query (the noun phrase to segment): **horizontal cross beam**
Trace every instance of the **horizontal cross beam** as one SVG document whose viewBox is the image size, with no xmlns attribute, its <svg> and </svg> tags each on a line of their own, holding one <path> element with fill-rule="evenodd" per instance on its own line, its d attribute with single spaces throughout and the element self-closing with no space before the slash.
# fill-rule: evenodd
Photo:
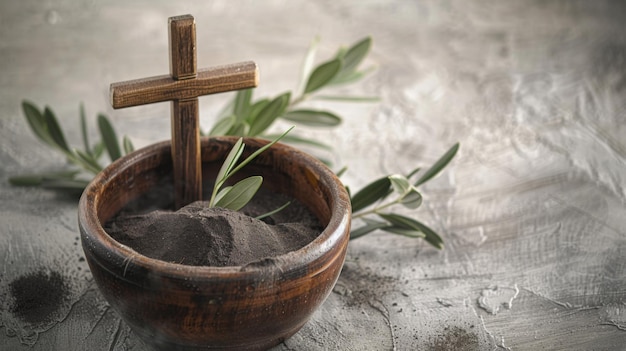
<svg viewBox="0 0 626 351">
<path fill-rule="evenodd" d="M 259 78 L 257 65 L 253 61 L 234 64 L 198 70 L 196 78 L 192 79 L 177 80 L 168 75 L 133 80 L 111 84 L 110 89 L 111 104 L 115 109 L 165 101 L 190 99 L 205 95 L 257 86 Z"/>
</svg>

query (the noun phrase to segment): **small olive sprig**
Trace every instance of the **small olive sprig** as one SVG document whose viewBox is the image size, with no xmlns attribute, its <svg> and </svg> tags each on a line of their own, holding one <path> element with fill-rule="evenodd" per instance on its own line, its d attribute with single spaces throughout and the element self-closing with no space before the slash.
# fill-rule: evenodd
<svg viewBox="0 0 626 351">
<path fill-rule="evenodd" d="M 362 219 L 366 224 L 351 231 L 350 239 L 355 239 L 370 233 L 376 230 L 380 230 L 409 237 L 422 238 L 432 245 L 439 249 L 443 249 L 443 240 L 436 232 L 421 222 L 412 218 L 398 213 L 388 212 L 391 207 L 399 205 L 411 210 L 419 208 L 422 203 L 422 195 L 416 188 L 425 183 L 442 171 L 455 156 L 460 146 L 457 142 L 443 156 L 424 172 L 412 184 L 410 179 L 420 174 L 421 168 L 417 168 L 406 176 L 395 174 L 383 177 L 371 182 L 351 197 L 353 219 Z M 396 194 L 395 200 L 385 201 L 392 193 Z"/>
<path fill-rule="evenodd" d="M 106 150 L 111 162 L 133 151 L 134 147 L 130 139 L 124 135 L 120 148 L 120 143 L 116 133 L 108 117 L 102 113 L 97 116 L 97 123 L 101 139 L 92 145 L 89 140 L 84 106 L 80 104 L 80 125 L 83 145 L 82 149 L 70 146 L 66 140 L 65 135 L 54 112 L 47 106 L 42 110 L 29 101 L 22 101 L 22 108 L 27 122 L 36 137 L 45 144 L 62 153 L 66 158 L 71 167 L 59 171 L 20 175 L 8 178 L 11 184 L 17 186 L 40 186 L 44 188 L 54 189 L 77 193 L 81 193 L 92 177 L 100 172 L 104 168 L 100 161 Z"/>
</svg>

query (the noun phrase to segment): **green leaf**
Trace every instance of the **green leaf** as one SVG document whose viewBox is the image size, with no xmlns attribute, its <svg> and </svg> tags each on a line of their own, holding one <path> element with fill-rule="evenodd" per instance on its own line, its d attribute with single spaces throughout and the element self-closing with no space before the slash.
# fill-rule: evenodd
<svg viewBox="0 0 626 351">
<path fill-rule="evenodd" d="M 215 203 L 219 202 L 232 188 L 232 186 L 228 186 L 223 188 L 217 193 L 217 195 L 215 196 L 214 203 Z M 213 207 L 213 204 L 212 206 L 209 207 Z"/>
<path fill-rule="evenodd" d="M 93 153 L 90 147 L 90 143 L 89 143 L 87 127 L 86 115 L 84 105 L 81 101 L 79 108 L 80 122 L 82 139 L 85 152 L 88 154 L 93 155 Z"/>
<path fill-rule="evenodd" d="M 126 136 L 127 135 L 123 136 L 123 146 L 124 152 L 126 155 L 129 154 L 135 150 L 134 145 L 133 145 L 131 140 Z"/>
<path fill-rule="evenodd" d="M 236 117 L 236 121 L 241 121 L 245 120 L 249 112 L 251 99 L 253 93 L 253 89 L 244 89 L 238 91 L 235 97 L 234 104 L 234 108 L 233 112 Z"/>
<path fill-rule="evenodd" d="M 409 182 L 404 176 L 396 174 L 395 174 L 388 176 L 388 177 L 395 192 L 402 196 L 406 194 L 410 190 L 411 186 Z"/>
<path fill-rule="evenodd" d="M 235 122 L 235 118 L 237 118 L 233 115 L 229 115 L 217 121 L 209 132 L 209 135 L 212 136 L 226 135 L 233 126 Z"/>
<path fill-rule="evenodd" d="M 311 43 L 308 50 L 303 62 L 300 80 L 297 90 L 299 92 L 304 90 L 304 86 L 306 79 L 310 74 L 313 67 L 314 62 L 318 44 L 320 40 L 318 36 L 316 36 Z"/>
<path fill-rule="evenodd" d="M 350 234 L 350 240 L 352 240 L 360 237 L 370 233 L 378 229 L 380 229 L 384 228 L 388 226 L 388 223 L 382 222 L 374 222 L 372 221 L 358 228 L 351 231 Z"/>
<path fill-rule="evenodd" d="M 256 219 L 260 220 L 264 218 L 268 217 L 277 213 L 283 210 L 291 204 L 291 202 L 289 201 L 287 202 L 281 206 L 273 210 L 255 217 Z"/>
<path fill-rule="evenodd" d="M 411 230 L 419 231 L 425 234 L 424 239 L 436 248 L 441 249 L 443 248 L 443 241 L 440 236 L 427 226 L 420 222 L 411 218 L 402 215 L 387 213 L 389 214 L 377 213 L 380 217 L 388 221 L 393 225 L 400 228 Z"/>
<path fill-rule="evenodd" d="M 237 162 L 241 156 L 244 150 L 245 146 L 243 143 L 243 138 L 239 138 L 230 151 L 220 169 L 216 178 L 216 187 L 218 184 L 221 186 L 231 172 Z"/>
<path fill-rule="evenodd" d="M 93 149 L 93 157 L 96 161 L 97 160 L 103 155 L 105 147 L 103 142 L 101 141 L 100 141 L 94 145 L 92 151 Z"/>
<path fill-rule="evenodd" d="M 422 223 L 418 221 L 415 221 L 415 225 L 420 228 L 418 229 L 421 231 L 426 235 L 425 238 L 426 241 L 435 247 L 439 249 L 443 249 L 444 246 L 442 238 L 433 230 L 429 227 Z"/>
<path fill-rule="evenodd" d="M 383 228 L 380 229 L 395 234 L 403 235 L 404 236 L 414 238 L 425 238 L 425 234 L 420 231 L 408 229 L 396 226 L 387 226 Z"/>
<path fill-rule="evenodd" d="M 102 114 L 98 114 L 98 124 L 100 132 L 103 142 L 110 157 L 111 161 L 114 161 L 121 157 L 121 151 L 119 145 L 119 141 L 115 132 L 110 122 L 106 116 Z"/>
<path fill-rule="evenodd" d="M 405 207 L 411 209 L 417 209 L 422 203 L 422 195 L 413 187 L 411 187 L 410 191 L 405 195 L 401 198 L 400 203 Z"/>
<path fill-rule="evenodd" d="M 227 135 L 234 125 L 236 117 L 232 114 L 218 120 L 211 128 L 208 133 L 209 136 L 216 136 Z"/>
<path fill-rule="evenodd" d="M 315 91 L 319 89 L 329 83 L 337 74 L 341 68 L 342 64 L 341 59 L 335 59 L 320 65 L 313 71 L 308 80 L 305 88 L 304 93 L 307 94 Z"/>
<path fill-rule="evenodd" d="M 277 138 L 273 140 L 269 143 L 265 145 L 257 150 L 243 161 L 234 169 L 228 174 L 232 175 L 238 171 L 250 162 L 260 154 L 272 146 L 280 140 L 291 131 L 294 127 L 292 126 L 286 131 Z"/>
<path fill-rule="evenodd" d="M 451 147 L 441 158 L 418 179 L 414 186 L 418 186 L 424 183 L 434 177 L 453 159 L 457 152 L 461 144 L 457 143 Z"/>
<path fill-rule="evenodd" d="M 266 129 L 280 116 L 284 113 L 289 103 L 290 99 L 290 91 L 277 97 L 264 107 L 259 113 L 256 117 L 251 123 L 250 128 L 248 135 L 251 136 L 256 136 L 261 134 Z"/>
<path fill-rule="evenodd" d="M 22 175 L 9 178 L 10 184 L 16 186 L 40 186 L 45 179 L 72 179 L 81 172 L 80 171 L 73 170 L 69 171 L 52 172 L 35 174 Z"/>
<path fill-rule="evenodd" d="M 343 96 L 321 95 L 317 95 L 313 97 L 313 99 L 318 100 L 336 101 L 351 102 L 379 102 L 381 98 L 377 97 L 370 97 L 364 96 L 366 97 L 354 96 Z"/>
<path fill-rule="evenodd" d="M 84 189 L 90 182 L 86 180 L 72 179 L 44 179 L 41 186 L 48 189 L 60 190 L 81 193 Z"/>
<path fill-rule="evenodd" d="M 328 85 L 339 85 L 351 83 L 355 82 L 361 79 L 370 73 L 376 70 L 375 65 L 361 71 L 357 71 L 335 77 Z"/>
<path fill-rule="evenodd" d="M 43 115 L 47 126 L 48 132 L 52 140 L 57 147 L 66 153 L 70 153 L 71 151 L 67 143 L 62 130 L 60 126 L 56 117 L 53 112 L 49 107 L 45 107 Z"/>
<path fill-rule="evenodd" d="M 344 57 L 348 50 L 348 48 L 342 45 L 338 48 L 337 52 L 334 57 L 337 59 L 343 60 Z"/>
<path fill-rule="evenodd" d="M 231 187 L 227 193 L 216 202 L 215 206 L 219 207 L 228 208 L 237 211 L 246 205 L 256 193 L 264 180 L 261 176 L 251 176 L 240 181 Z"/>
<path fill-rule="evenodd" d="M 372 182 L 359 191 L 353 196 L 351 200 L 352 206 L 352 212 L 354 213 L 369 206 L 380 199 L 386 196 L 391 186 L 391 182 L 388 177 L 383 177 Z"/>
<path fill-rule="evenodd" d="M 38 175 L 18 175 L 20 176 L 15 176 L 8 179 L 10 184 L 14 186 L 38 186 L 41 184 L 42 180 L 42 176 Z"/>
<path fill-rule="evenodd" d="M 333 127 L 341 124 L 341 118 L 333 113 L 327 111 L 306 109 L 300 109 L 298 110 L 289 111 L 282 116 L 282 118 L 293 122 L 305 125 L 319 127 Z"/>
<path fill-rule="evenodd" d="M 244 121 L 245 122 L 240 122 L 233 125 L 230 130 L 225 135 L 238 136 L 242 137 L 248 135 L 248 132 L 250 128 L 248 124 Z"/>
<path fill-rule="evenodd" d="M 218 120 L 234 114 L 234 110 L 235 100 L 236 96 L 233 98 L 225 105 L 222 108 L 218 113 L 216 117 Z"/>
<path fill-rule="evenodd" d="M 390 213 L 377 213 L 380 217 L 389 222 L 393 225 L 400 228 L 407 229 L 415 230 L 419 230 L 415 220 L 411 218 L 402 215 Z"/>
<path fill-rule="evenodd" d="M 102 167 L 97 161 L 94 157 L 80 150 L 76 149 L 74 151 L 77 156 L 78 154 L 78 160 L 86 166 L 85 168 L 87 168 L 91 170 L 95 173 L 97 173 L 102 170 Z"/>
<path fill-rule="evenodd" d="M 367 55 L 370 49 L 372 41 L 372 37 L 366 37 L 358 42 L 349 49 L 348 50 L 343 57 L 343 65 L 341 71 L 341 73 L 345 72 L 350 73 L 356 70 L 361 62 L 362 62 Z"/>
<path fill-rule="evenodd" d="M 349 167 L 345 166 L 339 170 L 336 174 L 337 177 L 341 177 L 348 169 L 348 168 Z"/>
<path fill-rule="evenodd" d="M 326 144 L 320 142 L 316 140 L 305 138 L 294 135 L 287 135 L 282 138 L 283 143 L 287 143 L 300 144 L 312 146 L 320 148 L 326 150 L 332 150 L 332 147 Z M 271 134 L 269 135 L 265 135 L 264 138 L 272 140 L 280 136 L 277 134 Z"/>
<path fill-rule="evenodd" d="M 42 141 L 47 144 L 51 146 L 55 146 L 54 142 L 48 132 L 48 129 L 43 115 L 35 105 L 27 101 L 22 101 L 22 108 L 27 121 L 31 129 L 36 136 Z"/>
<path fill-rule="evenodd" d="M 253 104 L 250 108 L 250 112 L 246 118 L 246 122 L 250 123 L 255 120 L 261 111 L 270 103 L 269 99 L 265 98 L 258 101 Z"/>
</svg>

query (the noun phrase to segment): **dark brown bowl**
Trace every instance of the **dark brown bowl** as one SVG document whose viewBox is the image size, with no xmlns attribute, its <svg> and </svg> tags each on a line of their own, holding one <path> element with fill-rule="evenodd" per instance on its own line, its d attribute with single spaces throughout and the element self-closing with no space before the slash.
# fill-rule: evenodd
<svg viewBox="0 0 626 351">
<path fill-rule="evenodd" d="M 317 216 L 325 230 L 313 241 L 299 250 L 244 266 L 220 267 L 187 266 L 149 258 L 116 241 L 106 233 L 102 226 L 126 205 L 156 186 L 172 173 L 171 147 L 169 142 L 162 142 L 137 151 L 116 161 L 97 176 L 86 189 L 80 201 L 78 214 L 83 250 L 92 273 L 103 296 L 146 343 L 158 349 L 168 350 L 201 348 L 230 349 L 265 349 L 278 344 L 298 331 L 327 297 L 334 285 L 342 268 L 349 238 L 351 210 L 347 192 L 335 175 L 318 160 L 289 146 L 276 144 L 241 171 L 265 176 L 263 186 L 296 198 Z M 221 137 L 202 140 L 202 158 L 204 173 L 208 176 L 214 175 L 237 138 Z M 256 139 L 245 139 L 246 149 L 249 155 L 267 142 Z"/>
</svg>

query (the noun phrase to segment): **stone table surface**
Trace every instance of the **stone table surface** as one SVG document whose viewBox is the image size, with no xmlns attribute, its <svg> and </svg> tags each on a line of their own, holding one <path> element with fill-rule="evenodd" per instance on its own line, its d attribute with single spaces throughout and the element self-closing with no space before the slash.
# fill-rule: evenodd
<svg viewBox="0 0 626 351">
<path fill-rule="evenodd" d="M 371 34 L 375 43 L 366 63 L 378 69 L 365 80 L 334 93 L 381 97 L 379 102 L 358 104 L 311 102 L 342 114 L 345 123 L 332 130 L 301 127 L 300 132 L 333 145 L 334 152 L 321 155 L 348 169 L 343 179 L 353 190 L 384 174 L 407 172 L 417 165 L 428 166 L 458 140 L 462 150 L 444 174 L 421 188 L 425 203 L 414 215 L 441 233 L 446 249 L 438 251 L 423 241 L 380 232 L 350 242 L 346 265 L 332 294 L 303 329 L 275 350 L 626 350 L 626 10 L 623 1 L 280 1 L 167 1 L 25 0 L 1 2 L 0 16 L 0 350 L 146 350 L 143 344 L 101 297 L 87 268 L 78 238 L 77 198 L 43 189 L 11 187 L 6 180 L 13 175 L 58 169 L 65 159 L 36 141 L 23 117 L 20 104 L 23 98 L 56 111 L 71 143 L 80 145 L 79 102 L 83 102 L 95 138 L 95 115 L 107 113 L 120 134 L 127 134 L 138 147 L 169 138 L 169 103 L 113 111 L 108 102 L 108 86 L 113 82 L 168 73 L 167 17 L 191 12 L 197 21 L 198 68 L 254 59 L 260 65 L 261 83 L 256 96 L 273 96 L 297 86 L 301 64 L 311 41 L 319 35 L 318 61 L 332 56 L 339 46 Z M 38 310 L 40 315 L 17 312 L 15 306 L 30 296 L 19 295 L 28 279 L 41 279 L 51 287 L 29 297 L 45 296 L 55 306 Z M 201 124 L 206 130 L 232 94 L 200 98 Z"/>
</svg>

